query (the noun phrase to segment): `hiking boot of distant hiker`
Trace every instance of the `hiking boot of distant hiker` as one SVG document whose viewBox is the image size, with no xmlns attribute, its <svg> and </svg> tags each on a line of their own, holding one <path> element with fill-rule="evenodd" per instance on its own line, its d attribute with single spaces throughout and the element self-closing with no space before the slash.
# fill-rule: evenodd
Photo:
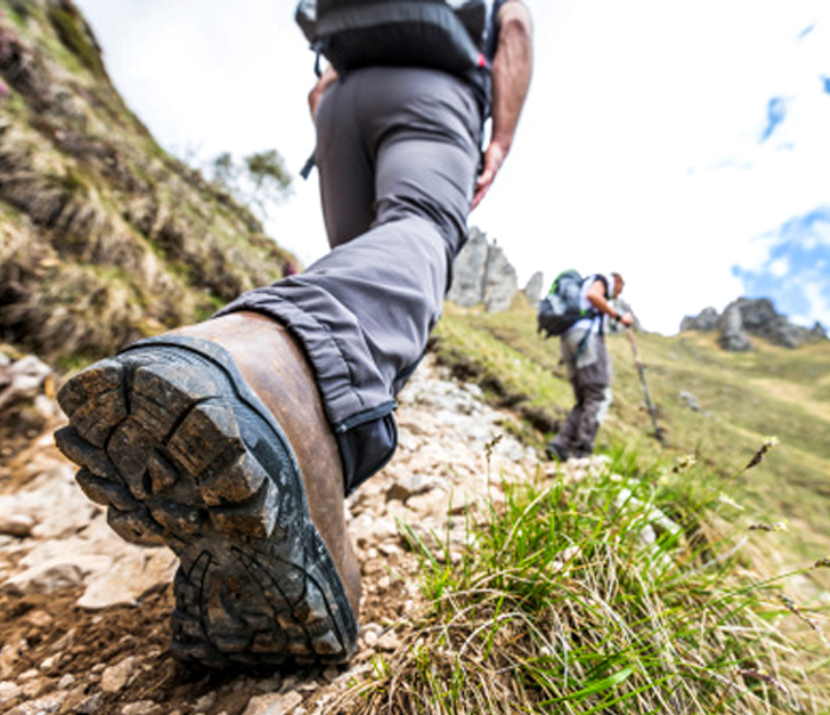
<svg viewBox="0 0 830 715">
<path fill-rule="evenodd" d="M 553 441 L 551 441 L 546 444 L 545 452 L 548 460 L 560 462 L 562 463 L 566 462 L 569 456 L 568 452 L 560 445 Z"/>
<path fill-rule="evenodd" d="M 70 380 L 57 395 L 70 424 L 55 435 L 60 450 L 81 467 L 76 479 L 89 498 L 108 507 L 108 525 L 133 544 L 167 544 L 181 560 L 174 584 L 176 604 L 172 617 L 173 654 L 217 668 L 232 662 L 255 665 L 345 663 L 355 653 L 360 589 L 359 569 L 345 527 L 343 482 L 339 452 L 325 417 L 314 377 L 300 348 L 283 328 L 267 318 L 251 313 L 236 313 L 132 345 L 113 358 L 102 360 Z"/>
</svg>

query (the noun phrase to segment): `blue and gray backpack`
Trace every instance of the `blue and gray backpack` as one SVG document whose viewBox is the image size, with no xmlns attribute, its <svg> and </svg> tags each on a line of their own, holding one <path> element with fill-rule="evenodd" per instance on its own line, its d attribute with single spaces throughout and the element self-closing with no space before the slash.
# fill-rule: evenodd
<svg viewBox="0 0 830 715">
<path fill-rule="evenodd" d="M 548 294 L 540 302 L 537 314 L 537 333 L 545 333 L 545 339 L 554 336 L 560 336 L 582 318 L 595 316 L 597 312 L 592 309 L 584 310 L 580 309 L 580 298 L 583 281 L 581 274 L 575 270 L 566 270 L 559 274 L 555 279 Z"/>
</svg>

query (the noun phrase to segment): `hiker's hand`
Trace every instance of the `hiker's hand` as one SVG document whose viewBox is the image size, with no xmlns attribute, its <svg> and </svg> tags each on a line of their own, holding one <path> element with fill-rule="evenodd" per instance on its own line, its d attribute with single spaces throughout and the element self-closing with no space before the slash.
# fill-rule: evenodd
<svg viewBox="0 0 830 715">
<path fill-rule="evenodd" d="M 620 321 L 624 326 L 628 327 L 632 327 L 635 321 L 632 312 L 626 312 L 620 317 Z"/>
<path fill-rule="evenodd" d="M 312 120 L 316 120 L 316 115 L 319 104 L 326 90 L 339 76 L 336 71 L 330 64 L 324 71 L 308 95 L 308 102 Z"/>
<path fill-rule="evenodd" d="M 490 143 L 484 155 L 483 169 L 477 180 L 474 194 L 471 206 L 471 211 L 475 209 L 481 202 L 491 187 L 500 168 L 507 154 L 507 150 L 502 147 L 500 143 L 494 141 Z"/>
</svg>

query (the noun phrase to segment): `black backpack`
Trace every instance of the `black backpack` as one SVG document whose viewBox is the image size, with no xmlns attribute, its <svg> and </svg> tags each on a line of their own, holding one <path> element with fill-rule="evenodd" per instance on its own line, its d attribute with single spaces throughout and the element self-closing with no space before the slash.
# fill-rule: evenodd
<svg viewBox="0 0 830 715">
<path fill-rule="evenodd" d="M 545 337 L 560 336 L 582 318 L 596 316 L 596 311 L 592 309 L 580 310 L 580 300 L 583 278 L 577 270 L 567 270 L 559 274 L 554 281 L 548 294 L 540 302 L 537 314 L 537 333 L 545 332 Z"/>
<path fill-rule="evenodd" d="M 483 51 L 488 20 L 486 0 L 305 0 L 300 0 L 294 16 L 315 51 L 325 56 L 339 72 L 371 65 L 396 65 L 429 67 L 464 76 L 488 65 Z"/>
</svg>

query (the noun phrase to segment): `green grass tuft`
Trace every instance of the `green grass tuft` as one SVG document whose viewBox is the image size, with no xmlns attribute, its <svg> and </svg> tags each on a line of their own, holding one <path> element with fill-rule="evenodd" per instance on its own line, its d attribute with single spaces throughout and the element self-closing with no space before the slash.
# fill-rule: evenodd
<svg viewBox="0 0 830 715">
<path fill-rule="evenodd" d="M 377 663 L 373 674 L 342 699 L 335 711 L 345 713 L 615 713 L 820 713 L 830 704 L 817 670 L 824 639 L 816 614 L 800 609 L 782 593 L 790 575 L 771 576 L 747 563 L 757 563 L 740 520 L 730 519 L 731 505 L 718 499 L 725 479 L 687 459 L 642 469 L 635 453 L 620 451 L 603 467 L 576 482 L 563 476 L 518 484 L 506 483 L 492 494 L 487 513 L 470 526 L 475 544 L 456 564 L 449 557 L 449 541 L 431 549 L 409 532 L 412 546 L 421 556 L 426 611 L 398 625 L 406 647 Z"/>
</svg>

